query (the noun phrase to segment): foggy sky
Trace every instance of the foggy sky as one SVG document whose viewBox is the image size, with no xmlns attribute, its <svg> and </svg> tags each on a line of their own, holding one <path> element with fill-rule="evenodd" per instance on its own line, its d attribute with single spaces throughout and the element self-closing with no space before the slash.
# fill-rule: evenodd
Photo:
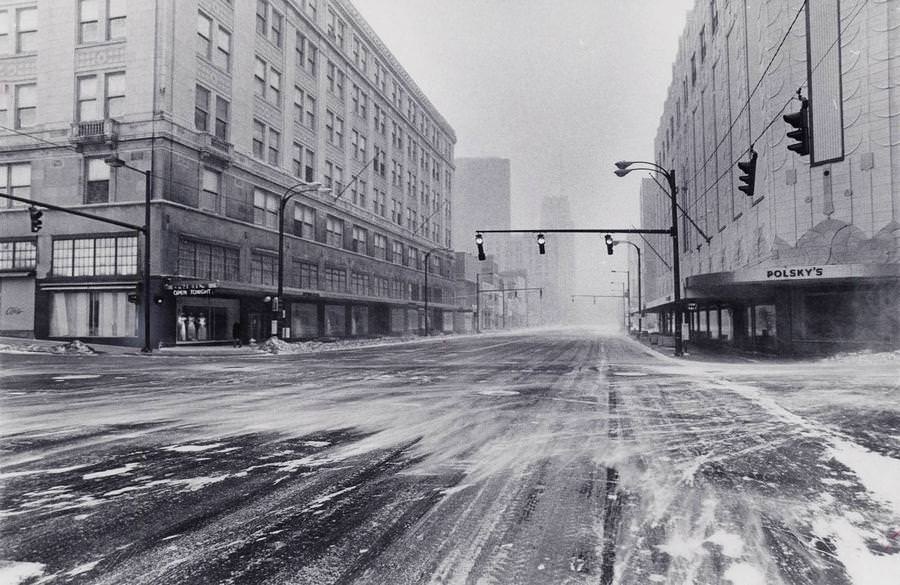
<svg viewBox="0 0 900 585">
<path fill-rule="evenodd" d="M 554 227 L 536 225 L 543 195 L 568 196 L 577 227 L 627 227 L 639 220 L 639 173 L 621 179 L 612 174 L 614 161 L 625 159 L 653 160 L 653 142 L 670 79 L 679 36 L 694 0 L 351 0 L 458 135 L 455 156 L 494 156 L 512 159 L 513 228 Z M 578 238 L 578 293 L 608 292 L 612 287 L 607 269 L 625 267 L 625 251 L 608 258 L 600 236 L 556 236 Z"/>
</svg>

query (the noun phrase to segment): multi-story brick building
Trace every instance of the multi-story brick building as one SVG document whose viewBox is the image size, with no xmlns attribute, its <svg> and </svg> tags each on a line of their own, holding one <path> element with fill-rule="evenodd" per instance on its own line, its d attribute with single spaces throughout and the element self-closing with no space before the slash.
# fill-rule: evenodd
<svg viewBox="0 0 900 585">
<path fill-rule="evenodd" d="M 694 339 L 726 341 L 746 346 L 801 352 L 861 346 L 895 346 L 900 340 L 898 217 L 900 211 L 900 143 L 897 120 L 900 110 L 898 41 L 900 25 L 896 2 L 871 3 L 864 0 L 827 0 L 805 3 L 799 0 L 729 2 L 698 0 L 681 38 L 668 95 L 655 142 L 656 163 L 675 171 L 679 201 L 700 229 L 683 217 L 679 222 L 681 271 L 686 300 L 686 328 Z M 661 329 L 672 331 L 672 272 L 647 244 L 642 244 L 646 306 L 662 316 Z M 800 110 L 796 89 L 810 99 L 812 151 L 806 158 L 788 150 L 790 128 L 781 116 Z M 669 197 L 648 178 L 641 185 L 643 227 L 666 228 L 671 222 Z M 740 192 L 738 161 L 748 161 L 751 147 L 758 153 L 753 197 Z M 664 258 L 672 259 L 669 236 L 646 237 Z M 712 238 L 708 244 L 700 231 Z"/>
<path fill-rule="evenodd" d="M 279 208 L 290 187 L 300 191 L 285 206 L 285 309 L 290 338 L 414 332 L 423 326 L 425 256 L 431 250 L 429 288 L 432 329 L 439 330 L 452 305 L 451 198 L 455 133 L 348 0 L 0 0 L 0 191 L 142 226 L 145 201 L 143 170 L 152 172 L 151 236 L 152 343 L 185 343 L 229 339 L 236 322 L 243 337 L 266 338 L 271 332 L 272 309 L 265 301 L 277 292 Z M 78 338 L 136 344 L 143 326 L 133 294 L 138 289 L 142 240 L 138 233 L 56 211 L 45 211 L 41 232 L 30 232 L 28 206 L 0 198 L 0 333 L 48 338 Z M 103 160 L 115 155 L 134 168 L 111 168 Z M 331 191 L 304 192 L 315 181 Z"/>
</svg>

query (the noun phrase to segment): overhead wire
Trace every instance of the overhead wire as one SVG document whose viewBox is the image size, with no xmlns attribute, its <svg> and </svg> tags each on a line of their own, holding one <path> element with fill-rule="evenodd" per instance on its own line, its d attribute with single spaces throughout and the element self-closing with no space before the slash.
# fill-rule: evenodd
<svg viewBox="0 0 900 585">
<path fill-rule="evenodd" d="M 702 192 L 696 196 L 697 201 L 712 190 L 723 178 L 731 173 L 735 165 L 747 154 L 753 149 L 752 145 L 762 138 L 775 122 L 779 120 L 782 114 L 787 108 L 796 98 L 792 95 L 788 100 L 762 130 L 757 135 L 751 142 L 751 146 L 744 150 L 727 166 L 725 171 L 717 177 L 715 181 Z M 814 72 L 821 64 L 825 58 L 840 40 L 853 22 L 868 2 L 868 0 L 863 0 L 854 15 L 848 20 L 846 25 L 841 30 L 838 36 L 825 51 L 820 59 L 810 71 L 810 73 Z M 808 78 L 801 83 L 800 88 L 805 87 L 808 83 Z"/>
<path fill-rule="evenodd" d="M 741 115 L 750 105 L 753 97 L 761 85 L 796 23 L 807 4 L 808 0 L 803 0 L 790 25 L 783 36 L 771 58 L 757 82 L 739 111 L 734 116 L 728 129 L 706 159 L 700 169 L 697 170 L 691 178 L 689 182 L 694 182 L 699 175 L 705 170 L 709 163 L 715 156 L 721 146 L 730 135 Z"/>
</svg>

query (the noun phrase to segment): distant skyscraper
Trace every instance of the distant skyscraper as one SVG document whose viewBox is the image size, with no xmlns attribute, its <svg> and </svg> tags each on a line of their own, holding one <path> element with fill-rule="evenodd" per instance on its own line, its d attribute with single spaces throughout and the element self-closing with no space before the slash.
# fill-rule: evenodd
<svg viewBox="0 0 900 585">
<path fill-rule="evenodd" d="M 569 323 L 570 301 L 569 296 L 574 293 L 575 261 L 574 236 L 565 234 L 547 234 L 546 256 L 538 256 L 539 261 L 530 272 L 533 276 L 532 285 L 544 288 L 544 295 L 545 318 L 547 323 Z M 568 199 L 564 196 L 543 198 L 541 206 L 540 227 L 547 229 L 568 229 L 574 227 Z"/>
<path fill-rule="evenodd" d="M 452 248 L 461 251 L 472 251 L 474 232 L 476 228 L 489 229 L 510 229 L 511 203 L 510 159 L 487 157 L 485 158 L 455 158 L 456 165 L 452 219 Z"/>
</svg>

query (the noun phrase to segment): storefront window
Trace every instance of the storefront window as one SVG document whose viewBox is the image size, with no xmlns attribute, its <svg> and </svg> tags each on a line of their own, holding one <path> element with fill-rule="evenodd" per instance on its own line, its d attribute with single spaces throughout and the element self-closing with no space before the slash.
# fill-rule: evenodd
<svg viewBox="0 0 900 585">
<path fill-rule="evenodd" d="M 84 291 L 52 293 L 51 302 L 50 337 L 132 337 L 137 335 L 137 305 L 127 302 L 127 292 L 111 292 Z"/>
<path fill-rule="evenodd" d="M 325 336 L 344 336 L 346 333 L 346 324 L 345 307 L 342 305 L 325 305 Z"/>
<path fill-rule="evenodd" d="M 719 309 L 715 309 L 709 311 L 709 330 L 711 339 L 719 339 Z"/>
<path fill-rule="evenodd" d="M 317 308 L 316 304 L 306 303 L 293 303 L 291 306 L 291 325 L 293 337 L 314 337 L 318 335 Z"/>
<path fill-rule="evenodd" d="M 351 335 L 367 335 L 369 332 L 368 307 L 364 306 L 353 306 L 351 309 Z"/>
<path fill-rule="evenodd" d="M 178 299 L 176 310 L 176 341 L 181 342 L 199 342 L 232 340 L 232 325 L 239 320 L 239 301 L 228 299 Z"/>
<path fill-rule="evenodd" d="M 722 340 L 729 340 L 733 339 L 732 327 L 732 316 L 731 309 L 727 309 L 723 308 L 720 313 L 721 319 L 721 336 Z"/>
<path fill-rule="evenodd" d="M 764 340 L 774 338 L 776 334 L 775 305 L 755 305 L 755 328 L 754 332 L 756 337 Z"/>
</svg>

